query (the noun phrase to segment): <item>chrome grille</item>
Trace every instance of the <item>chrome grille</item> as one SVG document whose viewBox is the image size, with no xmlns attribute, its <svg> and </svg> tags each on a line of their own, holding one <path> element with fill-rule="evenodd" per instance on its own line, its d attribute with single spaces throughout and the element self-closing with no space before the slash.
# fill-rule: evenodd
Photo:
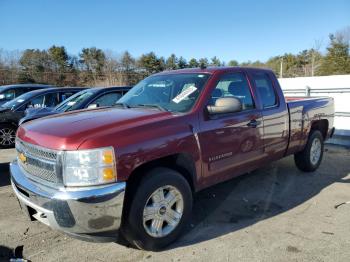
<svg viewBox="0 0 350 262">
<path fill-rule="evenodd" d="M 29 178 L 42 180 L 43 181 L 56 184 L 60 182 L 59 181 L 56 171 L 57 152 L 53 150 L 40 147 L 33 145 L 17 139 L 16 142 L 16 148 L 18 155 L 18 162 L 20 166 L 25 172 L 25 173 Z"/>
</svg>

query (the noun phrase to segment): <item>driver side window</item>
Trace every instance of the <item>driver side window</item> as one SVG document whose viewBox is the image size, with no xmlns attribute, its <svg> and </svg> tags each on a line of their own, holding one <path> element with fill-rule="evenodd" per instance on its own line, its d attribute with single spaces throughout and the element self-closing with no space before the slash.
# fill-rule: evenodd
<svg viewBox="0 0 350 262">
<path fill-rule="evenodd" d="M 42 95 L 37 97 L 36 97 L 30 100 L 27 104 L 26 108 L 39 108 L 43 106 L 44 99 L 44 95 Z"/>
<path fill-rule="evenodd" d="M 215 103 L 218 98 L 229 97 L 233 97 L 237 98 L 241 101 L 243 110 L 246 110 L 254 108 L 254 104 L 249 85 L 245 76 L 241 73 L 229 73 L 222 76 L 218 82 L 214 90 L 213 89 L 208 105 L 215 105 Z"/>
<path fill-rule="evenodd" d="M 111 106 L 115 104 L 122 96 L 123 95 L 119 92 L 114 92 L 112 93 L 108 93 L 101 96 L 89 104 L 96 104 L 97 107 L 107 106 Z"/>
</svg>

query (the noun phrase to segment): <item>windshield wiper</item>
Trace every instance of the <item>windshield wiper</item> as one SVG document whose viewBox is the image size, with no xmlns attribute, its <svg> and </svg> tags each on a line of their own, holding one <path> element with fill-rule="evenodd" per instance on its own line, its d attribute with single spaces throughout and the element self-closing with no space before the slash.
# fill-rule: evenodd
<svg viewBox="0 0 350 262">
<path fill-rule="evenodd" d="M 132 106 L 133 107 L 145 107 L 156 108 L 160 110 L 161 111 L 169 111 L 169 110 L 159 105 L 153 104 L 137 104 Z"/>
<path fill-rule="evenodd" d="M 112 106 L 121 106 L 126 109 L 127 108 L 131 108 L 128 104 L 124 103 L 116 103 Z"/>
</svg>

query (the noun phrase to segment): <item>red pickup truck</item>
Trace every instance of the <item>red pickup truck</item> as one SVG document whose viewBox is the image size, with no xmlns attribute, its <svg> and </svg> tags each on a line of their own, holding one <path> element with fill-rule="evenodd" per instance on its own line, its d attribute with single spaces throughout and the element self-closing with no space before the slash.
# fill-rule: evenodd
<svg viewBox="0 0 350 262">
<path fill-rule="evenodd" d="M 136 85 L 112 107 L 76 111 L 32 121 L 21 126 L 17 132 L 16 145 L 18 157 L 10 166 L 12 186 L 23 209 L 32 220 L 38 220 L 53 228 L 81 238 L 104 240 L 115 240 L 120 233 L 133 245 L 141 249 L 156 250 L 168 245 L 178 237 L 191 215 L 193 194 L 202 189 L 256 169 L 272 161 L 294 154 L 296 166 L 304 172 L 314 171 L 321 164 L 324 141 L 333 134 L 334 103 L 332 98 L 285 98 L 274 74 L 269 70 L 233 67 L 189 69 L 164 72 L 150 76 Z"/>
</svg>

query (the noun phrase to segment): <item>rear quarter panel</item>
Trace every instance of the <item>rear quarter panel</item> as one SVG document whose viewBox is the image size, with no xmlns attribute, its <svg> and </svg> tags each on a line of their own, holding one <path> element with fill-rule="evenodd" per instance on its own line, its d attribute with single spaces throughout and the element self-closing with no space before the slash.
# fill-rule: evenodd
<svg viewBox="0 0 350 262">
<path fill-rule="evenodd" d="M 316 122 L 322 120 L 327 120 L 328 124 L 327 137 L 328 137 L 333 127 L 334 117 L 334 102 L 333 98 L 326 97 L 316 98 L 306 98 L 288 97 L 286 98 L 290 116 L 290 140 L 287 155 L 295 153 L 302 150 L 305 146 L 307 142 L 312 125 Z"/>
</svg>

